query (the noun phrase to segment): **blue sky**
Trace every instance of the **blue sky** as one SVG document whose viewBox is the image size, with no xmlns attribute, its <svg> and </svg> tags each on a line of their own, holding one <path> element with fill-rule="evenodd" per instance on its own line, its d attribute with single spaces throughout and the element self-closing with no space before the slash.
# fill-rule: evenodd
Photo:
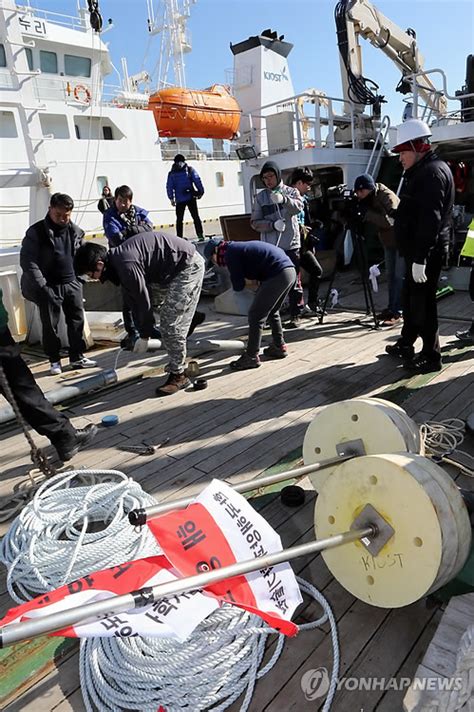
<svg viewBox="0 0 474 712">
<path fill-rule="evenodd" d="M 295 45 L 288 59 L 296 93 L 312 86 L 334 96 L 341 96 L 341 83 L 333 12 L 337 0 L 199 0 L 192 7 L 188 27 L 192 38 L 193 52 L 185 57 L 187 85 L 194 88 L 203 88 L 226 80 L 225 70 L 232 68 L 232 56 L 228 43 L 237 43 L 270 27 Z M 453 94 L 464 84 L 466 56 L 474 51 L 474 3 L 470 0 L 376 0 L 374 5 L 403 30 L 410 26 L 416 30 L 419 47 L 425 58 L 425 68 L 441 68 L 447 73 L 449 93 Z M 142 70 L 148 39 L 146 25 L 147 13 L 145 0 L 99 0 L 104 19 L 112 18 L 115 26 L 103 36 L 109 44 L 114 65 L 120 68 L 120 58 L 126 55 L 130 74 Z M 403 110 L 402 97 L 394 91 L 401 74 L 384 54 L 361 39 L 364 75 L 380 85 L 380 91 L 389 101 L 389 112 L 394 123 L 399 122 Z M 31 0 L 42 8 L 73 14 L 75 5 L 74 0 Z M 147 69 L 151 71 L 156 61 L 158 46 L 155 39 L 148 54 Z"/>
</svg>

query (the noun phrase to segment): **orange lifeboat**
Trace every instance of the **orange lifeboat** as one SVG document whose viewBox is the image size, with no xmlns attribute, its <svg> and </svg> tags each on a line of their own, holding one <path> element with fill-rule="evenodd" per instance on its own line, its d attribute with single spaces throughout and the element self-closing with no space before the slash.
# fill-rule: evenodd
<svg viewBox="0 0 474 712">
<path fill-rule="evenodd" d="M 230 139 L 237 133 L 240 121 L 241 110 L 236 100 L 230 93 L 227 88 L 221 85 L 214 85 L 207 90 L 194 90 L 182 88 L 172 88 L 160 90 L 150 96 L 148 108 L 153 111 L 156 123 L 160 136 L 195 138 L 207 138 Z"/>
</svg>

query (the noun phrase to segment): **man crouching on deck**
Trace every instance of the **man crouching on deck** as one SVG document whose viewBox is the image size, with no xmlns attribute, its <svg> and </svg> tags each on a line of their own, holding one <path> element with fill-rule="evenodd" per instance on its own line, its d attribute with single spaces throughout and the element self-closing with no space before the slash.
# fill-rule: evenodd
<svg viewBox="0 0 474 712">
<path fill-rule="evenodd" d="M 171 395 L 191 384 L 185 374 L 186 338 L 191 333 L 204 275 L 204 261 L 191 242 L 162 232 L 147 232 L 130 238 L 118 246 L 109 250 L 98 244 L 89 242 L 82 246 L 75 255 L 74 266 L 77 275 L 87 275 L 102 282 L 109 281 L 122 286 L 130 301 L 140 336 L 134 346 L 133 353 L 145 353 L 148 346 L 148 340 L 153 334 L 154 316 L 148 288 L 152 290 L 158 289 L 163 300 L 160 312 L 160 326 L 162 341 L 169 357 L 169 375 L 165 384 L 155 390 L 158 396 Z"/>
</svg>

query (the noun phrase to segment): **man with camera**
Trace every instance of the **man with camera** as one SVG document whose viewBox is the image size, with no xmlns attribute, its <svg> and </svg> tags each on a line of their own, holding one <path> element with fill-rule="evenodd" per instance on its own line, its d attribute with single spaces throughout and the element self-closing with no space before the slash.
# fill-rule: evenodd
<svg viewBox="0 0 474 712">
<path fill-rule="evenodd" d="M 356 210 L 356 217 L 362 229 L 364 223 L 370 223 L 377 229 L 379 239 L 384 249 L 385 266 L 388 280 L 388 290 L 389 294 L 388 307 L 380 314 L 381 326 L 392 327 L 400 323 L 401 315 L 401 297 L 404 274 L 404 262 L 397 250 L 393 226 L 395 213 L 399 203 L 399 199 L 395 193 L 381 183 L 376 183 L 371 175 L 366 173 L 358 176 L 354 184 L 354 192 L 357 199 Z"/>
<path fill-rule="evenodd" d="M 176 233 L 178 237 L 183 237 L 183 216 L 187 207 L 192 216 L 197 237 L 199 241 L 204 240 L 203 228 L 197 205 L 197 201 L 204 195 L 204 188 L 200 177 L 196 170 L 186 163 L 185 158 L 182 154 L 177 154 L 174 158 L 174 163 L 168 175 L 166 188 L 168 197 L 171 202 L 172 206 L 176 208 Z"/>
<path fill-rule="evenodd" d="M 260 173 L 260 178 L 266 189 L 260 191 L 256 197 L 251 216 L 251 227 L 261 234 L 261 241 L 272 244 L 283 249 L 293 264 L 298 275 L 297 281 L 288 294 L 290 305 L 290 321 L 286 324 L 287 328 L 296 328 L 299 324 L 300 315 L 304 306 L 303 291 L 299 277 L 300 261 L 300 250 L 301 242 L 298 215 L 304 208 L 302 197 L 297 189 L 284 185 L 278 165 L 272 161 L 267 161 L 263 166 Z"/>
<path fill-rule="evenodd" d="M 417 118 L 406 121 L 397 128 L 397 144 L 392 150 L 397 153 L 404 170 L 404 177 L 394 224 L 397 245 L 406 262 L 406 276 L 404 281 L 402 298 L 404 322 L 400 338 L 395 344 L 387 346 L 386 350 L 391 356 L 404 359 L 406 367 L 418 373 L 428 373 L 441 370 L 442 365 L 438 325 L 436 295 L 441 268 L 446 259 L 448 251 L 455 190 L 452 173 L 447 163 L 439 159 L 430 144 L 431 131 L 427 124 Z M 422 340 L 422 350 L 415 358 L 414 345 L 419 336 Z"/>
</svg>

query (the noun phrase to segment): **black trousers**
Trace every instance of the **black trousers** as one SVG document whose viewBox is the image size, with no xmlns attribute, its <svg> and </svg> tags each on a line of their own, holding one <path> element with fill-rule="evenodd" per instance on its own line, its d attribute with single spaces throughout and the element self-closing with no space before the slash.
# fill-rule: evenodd
<svg viewBox="0 0 474 712">
<path fill-rule="evenodd" d="M 419 336 L 422 340 L 422 354 L 431 360 L 441 360 L 437 311 L 436 294 L 443 261 L 443 254 L 439 252 L 432 252 L 427 259 L 426 268 L 427 281 L 423 283 L 415 283 L 412 276 L 412 268 L 413 260 L 406 258 L 406 270 L 402 293 L 403 323 L 401 334 L 401 342 L 405 345 L 413 345 Z"/>
<path fill-rule="evenodd" d="M 313 308 L 317 306 L 318 302 L 319 289 L 323 272 L 322 268 L 314 253 L 309 250 L 302 252 L 300 259 L 300 266 L 308 273 L 308 305 Z"/>
<path fill-rule="evenodd" d="M 0 362 L 21 413 L 29 425 L 40 434 L 48 437 L 53 445 L 66 444 L 75 439 L 75 429 L 65 415 L 56 410 L 43 394 L 26 363 L 19 354 L 19 349 L 15 343 L 9 330 L 0 332 Z M 0 393 L 5 394 L 0 384 Z"/>
<path fill-rule="evenodd" d="M 56 285 L 52 287 L 57 295 L 59 303 L 54 304 L 40 293 L 34 294 L 32 298 L 25 293 L 25 297 L 38 305 L 42 326 L 42 340 L 43 348 L 51 363 L 60 361 L 61 342 L 58 333 L 58 326 L 62 309 L 66 322 L 69 347 L 69 356 L 71 363 L 81 357 L 85 349 L 85 343 L 83 339 L 84 321 L 83 296 L 82 284 L 76 280 L 68 283 Z"/>
<path fill-rule="evenodd" d="M 296 317 L 301 313 L 304 306 L 304 294 L 301 282 L 300 269 L 300 249 L 294 249 L 292 250 L 285 250 L 285 252 L 292 262 L 295 268 L 297 277 L 288 294 L 290 310 L 290 316 L 292 319 Z"/>
<path fill-rule="evenodd" d="M 176 205 L 176 233 L 178 237 L 183 237 L 183 219 L 186 207 L 188 208 L 192 216 L 197 237 L 203 236 L 203 227 L 199 215 L 196 198 L 192 198 L 188 201 L 184 202 L 178 202 Z"/>
</svg>

